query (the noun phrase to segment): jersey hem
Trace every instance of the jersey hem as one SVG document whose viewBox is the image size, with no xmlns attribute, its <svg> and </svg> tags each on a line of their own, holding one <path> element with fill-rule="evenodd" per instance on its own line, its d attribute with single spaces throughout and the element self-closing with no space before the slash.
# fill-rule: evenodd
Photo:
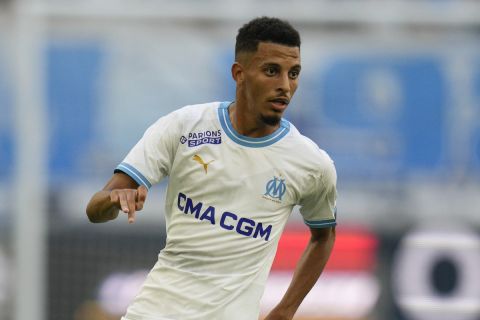
<svg viewBox="0 0 480 320">
<path fill-rule="evenodd" d="M 123 320 L 174 320 L 176 319 L 161 317 L 142 316 L 140 315 L 134 314 L 130 312 L 126 312 L 128 313 L 120 319 Z"/>
<path fill-rule="evenodd" d="M 118 172 L 119 171 L 124 173 L 131 177 L 134 180 L 140 185 L 147 187 L 147 189 L 150 189 L 152 185 L 148 180 L 142 173 L 132 166 L 127 163 L 123 162 L 122 163 L 118 165 L 114 171 L 114 173 Z"/>
</svg>

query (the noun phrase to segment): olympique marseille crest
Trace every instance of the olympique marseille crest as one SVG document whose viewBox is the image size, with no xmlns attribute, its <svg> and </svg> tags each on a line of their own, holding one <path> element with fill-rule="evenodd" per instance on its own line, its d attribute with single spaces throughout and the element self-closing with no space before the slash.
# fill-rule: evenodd
<svg viewBox="0 0 480 320">
<path fill-rule="evenodd" d="M 279 203 L 283 202 L 282 201 L 282 198 L 286 192 L 286 188 L 285 179 L 278 177 L 274 176 L 273 178 L 266 183 L 265 189 L 265 193 L 263 194 L 263 198 Z"/>
</svg>

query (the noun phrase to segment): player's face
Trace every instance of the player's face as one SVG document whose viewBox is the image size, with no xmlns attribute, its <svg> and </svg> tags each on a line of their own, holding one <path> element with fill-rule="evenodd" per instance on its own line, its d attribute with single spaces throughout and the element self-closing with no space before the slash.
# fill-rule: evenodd
<svg viewBox="0 0 480 320">
<path fill-rule="evenodd" d="M 270 125 L 278 125 L 285 111 L 297 88 L 301 66 L 300 63 L 300 51 L 299 47 L 291 47 L 274 43 L 260 42 L 256 53 L 250 53 L 243 66 L 244 74 L 240 84 L 237 80 L 237 85 L 241 85 L 243 98 L 246 100 L 249 112 L 254 114 L 261 122 Z"/>
</svg>

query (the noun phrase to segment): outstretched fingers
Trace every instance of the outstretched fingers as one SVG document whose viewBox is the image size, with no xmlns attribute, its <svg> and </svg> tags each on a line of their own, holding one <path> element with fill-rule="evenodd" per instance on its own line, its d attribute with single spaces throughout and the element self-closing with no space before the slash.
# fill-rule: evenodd
<svg viewBox="0 0 480 320">
<path fill-rule="evenodd" d="M 128 203 L 127 196 L 125 192 L 122 192 L 122 190 L 119 190 L 114 193 L 116 193 L 118 198 L 118 202 L 117 202 L 120 206 L 120 211 L 121 209 L 124 213 L 128 213 L 129 212 L 129 208 Z"/>
<path fill-rule="evenodd" d="M 128 223 L 133 223 L 135 220 L 136 205 L 135 196 L 134 190 L 127 190 L 126 195 L 128 207 L 128 217 Z"/>
<path fill-rule="evenodd" d="M 110 191 L 110 196 L 111 202 L 115 204 L 121 211 L 128 214 L 128 222 L 131 223 L 135 222 L 136 212 L 142 210 L 148 193 L 148 189 L 144 186 L 141 186 L 136 189 L 118 189 Z"/>
</svg>

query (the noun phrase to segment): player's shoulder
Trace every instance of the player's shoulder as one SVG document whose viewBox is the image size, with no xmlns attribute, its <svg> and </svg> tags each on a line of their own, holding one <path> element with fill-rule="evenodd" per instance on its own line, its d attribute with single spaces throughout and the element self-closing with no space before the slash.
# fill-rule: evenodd
<svg viewBox="0 0 480 320">
<path fill-rule="evenodd" d="M 329 154 L 310 138 L 304 135 L 290 122 L 290 133 L 286 140 L 289 150 L 294 151 L 290 154 L 302 155 L 302 158 L 306 165 L 312 168 L 319 169 L 326 169 L 328 170 L 334 166 L 333 161 Z"/>
<path fill-rule="evenodd" d="M 289 138 L 287 142 L 292 145 L 295 149 L 303 154 L 313 157 L 317 159 L 327 160 L 331 160 L 331 159 L 327 152 L 323 149 L 318 146 L 318 144 L 308 137 L 304 135 L 290 122 L 290 133 Z"/>
<path fill-rule="evenodd" d="M 185 118 L 183 119 L 204 118 L 202 119 L 208 118 L 215 117 L 218 108 L 221 102 L 209 102 L 207 103 L 196 104 L 188 105 L 184 106 L 172 112 L 176 117 Z"/>
<path fill-rule="evenodd" d="M 200 123 L 211 122 L 216 116 L 216 112 L 221 102 L 212 102 L 208 103 L 191 105 L 186 105 L 158 118 L 147 130 L 161 134 L 166 130 L 178 132 L 184 128 L 195 126 Z"/>
</svg>

